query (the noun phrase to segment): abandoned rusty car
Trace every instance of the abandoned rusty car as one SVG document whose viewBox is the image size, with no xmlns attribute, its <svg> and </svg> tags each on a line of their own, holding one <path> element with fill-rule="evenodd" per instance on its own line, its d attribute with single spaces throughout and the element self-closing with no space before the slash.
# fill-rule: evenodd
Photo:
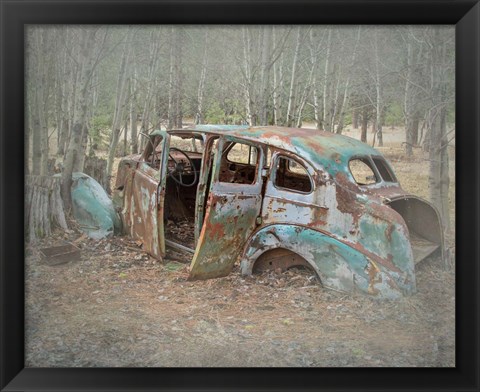
<svg viewBox="0 0 480 392">
<path fill-rule="evenodd" d="M 426 201 L 405 192 L 400 186 L 390 165 L 377 150 L 352 138 L 327 132 L 293 128 L 205 125 L 174 131 L 155 131 L 146 136 L 144 153 L 123 158 L 119 164 L 114 197 L 114 202 L 122 218 L 124 232 L 142 241 L 144 249 L 154 257 L 163 259 L 167 245 L 190 253 L 192 257 L 189 273 L 189 279 L 205 279 L 228 275 L 236 262 L 243 275 L 267 269 L 284 270 L 297 265 L 312 269 L 324 287 L 347 292 L 359 292 L 382 298 L 393 298 L 415 293 L 415 264 L 437 250 L 443 253 L 443 231 L 437 210 Z"/>
</svg>

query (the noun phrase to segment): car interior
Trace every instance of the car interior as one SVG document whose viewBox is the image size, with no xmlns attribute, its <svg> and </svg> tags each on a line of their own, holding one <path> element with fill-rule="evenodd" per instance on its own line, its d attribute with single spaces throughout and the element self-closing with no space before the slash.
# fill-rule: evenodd
<svg viewBox="0 0 480 392">
<path fill-rule="evenodd" d="M 188 133 L 171 133 L 166 184 L 164 219 L 165 235 L 167 239 L 184 245 L 191 249 L 195 248 L 194 228 L 195 224 L 195 206 L 204 146 L 204 140 L 201 134 Z M 235 184 L 252 184 L 256 182 L 258 154 L 258 148 L 246 143 L 227 141 L 224 146 L 219 171 L 219 182 Z M 312 189 L 312 182 L 310 177 L 303 166 L 293 159 L 279 155 L 275 162 L 276 166 L 275 187 L 308 194 Z M 159 170 L 162 151 L 161 136 L 157 136 L 152 143 L 152 147 L 145 150 L 144 160 L 152 168 Z M 272 154 L 272 150 L 268 150 L 265 169 L 269 169 Z M 211 180 L 211 174 L 207 182 Z"/>
</svg>

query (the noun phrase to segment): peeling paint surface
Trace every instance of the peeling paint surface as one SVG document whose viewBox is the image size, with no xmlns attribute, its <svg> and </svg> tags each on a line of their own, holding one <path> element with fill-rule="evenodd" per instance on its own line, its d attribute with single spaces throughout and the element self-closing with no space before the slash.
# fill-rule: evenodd
<svg viewBox="0 0 480 392">
<path fill-rule="evenodd" d="M 71 190 L 73 213 L 75 220 L 80 224 L 80 229 L 90 237 L 95 239 L 99 239 L 121 232 L 121 222 L 115 210 L 112 202 L 105 191 L 99 183 L 91 177 L 83 173 L 76 172 L 72 174 L 73 181 Z"/>
<path fill-rule="evenodd" d="M 246 241 L 256 228 L 257 224 L 257 218 L 260 213 L 262 197 L 261 193 L 262 185 L 261 179 L 257 177 L 256 181 L 252 184 L 233 184 L 219 181 L 219 170 L 213 169 L 213 181 L 208 202 L 208 207 L 190 269 L 190 279 L 201 279 L 225 276 L 230 272 L 239 256 L 239 252 L 243 247 Z M 222 154 L 216 153 L 214 163 L 215 168 L 220 167 Z M 264 159 L 260 154 L 258 158 L 260 162 Z M 217 147 L 222 150 L 223 142 Z"/>
<path fill-rule="evenodd" d="M 142 156 L 127 157 L 120 162 L 114 197 L 117 207 L 121 212 L 124 224 L 124 231 L 132 237 L 142 241 L 144 250 L 156 258 L 161 260 L 165 253 L 165 245 L 163 219 L 163 204 L 165 180 L 162 176 L 162 170 L 155 170 L 142 160 Z M 151 138 L 158 136 L 163 137 L 159 144 L 160 151 L 168 146 L 168 138 L 165 132 L 156 131 Z M 165 168 L 168 157 L 161 153 L 160 168 Z"/>
</svg>

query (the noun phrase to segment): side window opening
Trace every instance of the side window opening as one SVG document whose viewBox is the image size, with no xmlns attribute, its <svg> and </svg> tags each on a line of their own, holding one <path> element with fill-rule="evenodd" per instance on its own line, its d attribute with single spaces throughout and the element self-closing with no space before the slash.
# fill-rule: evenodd
<svg viewBox="0 0 480 392">
<path fill-rule="evenodd" d="M 380 157 L 372 157 L 372 159 L 379 173 L 385 182 L 397 182 L 397 181 L 393 173 L 384 159 Z"/>
<path fill-rule="evenodd" d="M 155 136 L 155 138 L 150 140 L 145 151 L 146 155 L 144 158 L 148 165 L 154 169 L 159 170 L 161 160 L 162 150 L 162 140 L 163 140 L 162 136 Z"/>
<path fill-rule="evenodd" d="M 281 188 L 296 192 L 309 193 L 313 190 L 312 182 L 307 170 L 303 165 L 293 159 L 282 156 L 278 156 L 276 160 L 275 169 L 274 184 L 277 188 Z"/>
<path fill-rule="evenodd" d="M 352 175 L 354 179 L 358 185 L 369 185 L 377 183 L 379 180 L 376 175 L 374 170 L 370 162 L 367 158 L 355 158 L 349 161 L 349 168 Z"/>
<path fill-rule="evenodd" d="M 250 185 L 255 183 L 257 175 L 258 158 L 259 158 L 258 148 L 244 143 L 231 143 L 226 149 L 222 155 L 221 160 L 219 179 L 220 182 L 243 184 L 248 184 Z"/>
<path fill-rule="evenodd" d="M 257 148 L 246 144 L 238 143 L 233 143 L 232 147 L 229 147 L 227 151 L 226 158 L 230 163 L 236 163 L 250 165 L 256 164 Z"/>
</svg>

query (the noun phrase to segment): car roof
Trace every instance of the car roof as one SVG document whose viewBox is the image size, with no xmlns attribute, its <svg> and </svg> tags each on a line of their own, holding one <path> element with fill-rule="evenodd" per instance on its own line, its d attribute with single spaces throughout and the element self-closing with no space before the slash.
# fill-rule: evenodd
<svg viewBox="0 0 480 392">
<path fill-rule="evenodd" d="M 378 151 L 368 145 L 357 140 L 343 135 L 313 129 L 281 127 L 275 126 L 257 126 L 253 127 L 237 125 L 196 125 L 196 126 L 178 131 L 183 131 L 187 130 L 226 135 L 271 146 L 295 153 L 313 164 L 324 168 L 333 175 L 339 171 L 343 172 L 348 171 L 348 163 L 351 158 L 356 156 L 373 155 L 381 155 Z"/>
</svg>

